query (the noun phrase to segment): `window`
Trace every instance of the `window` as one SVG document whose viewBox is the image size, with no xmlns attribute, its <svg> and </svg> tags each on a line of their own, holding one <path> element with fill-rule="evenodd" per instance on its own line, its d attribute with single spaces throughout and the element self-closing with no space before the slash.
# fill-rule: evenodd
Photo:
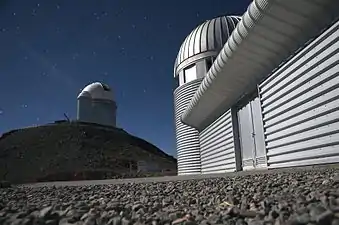
<svg viewBox="0 0 339 225">
<path fill-rule="evenodd" d="M 187 83 L 196 79 L 197 79 L 196 65 L 192 65 L 194 66 L 189 67 L 184 70 L 184 78 L 185 83 Z"/>
<path fill-rule="evenodd" d="M 206 59 L 206 70 L 208 71 L 211 67 L 215 59 L 214 57 L 210 57 Z"/>
</svg>

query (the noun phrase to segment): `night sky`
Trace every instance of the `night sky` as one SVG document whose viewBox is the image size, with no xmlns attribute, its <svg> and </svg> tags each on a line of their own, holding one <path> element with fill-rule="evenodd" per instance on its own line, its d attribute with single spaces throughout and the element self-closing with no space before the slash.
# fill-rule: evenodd
<svg viewBox="0 0 339 225">
<path fill-rule="evenodd" d="M 76 119 L 76 98 L 82 88 L 93 81 L 101 81 L 106 83 L 113 89 L 118 106 L 117 121 L 118 125 L 130 133 L 151 142 L 166 152 L 175 156 L 175 139 L 173 107 L 173 65 L 180 46 L 185 37 L 198 25 L 208 19 L 223 15 L 243 15 L 251 0 L 185 0 L 69 0 L 47 0 L 43 1 L 25 0 L 0 0 L 0 134 L 7 131 L 18 128 L 49 123 L 64 119 L 64 112 L 72 119 Z"/>
</svg>

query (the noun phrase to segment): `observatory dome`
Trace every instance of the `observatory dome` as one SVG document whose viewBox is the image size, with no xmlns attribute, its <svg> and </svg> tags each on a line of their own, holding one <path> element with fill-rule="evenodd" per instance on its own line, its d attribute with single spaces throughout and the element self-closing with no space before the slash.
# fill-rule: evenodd
<svg viewBox="0 0 339 225">
<path fill-rule="evenodd" d="M 206 21 L 193 30 L 185 39 L 181 46 L 176 59 L 174 67 L 174 74 L 175 78 L 178 74 L 178 71 L 188 66 L 198 60 L 204 58 L 211 57 L 209 56 L 215 57 L 217 56 L 235 28 L 241 17 L 237 16 L 222 16 Z"/>
<path fill-rule="evenodd" d="M 94 83 L 87 85 L 81 92 L 78 96 L 78 98 L 83 97 L 88 97 L 94 99 L 98 99 L 114 101 L 114 97 L 111 88 L 107 85 L 100 82 L 94 82 Z"/>
</svg>

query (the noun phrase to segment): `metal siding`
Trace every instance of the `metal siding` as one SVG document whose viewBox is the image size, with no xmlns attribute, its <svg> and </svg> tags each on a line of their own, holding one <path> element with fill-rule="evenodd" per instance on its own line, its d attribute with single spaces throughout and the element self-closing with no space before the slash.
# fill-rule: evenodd
<svg viewBox="0 0 339 225">
<path fill-rule="evenodd" d="M 339 1 L 329 0 L 318 1 L 315 5 L 313 1 L 303 0 L 286 0 L 282 1 L 254 0 L 250 5 L 223 47 L 182 116 L 182 120 L 184 123 L 201 130 L 208 126 L 208 125 L 236 103 L 242 96 L 250 92 L 277 67 L 289 58 L 289 56 L 302 47 L 311 39 L 318 35 L 321 31 L 327 27 L 338 17 Z"/>
<path fill-rule="evenodd" d="M 92 121 L 99 124 L 111 126 L 116 126 L 116 106 L 115 102 L 111 101 L 107 101 L 97 100 L 93 99 L 95 100 L 92 100 Z"/>
<path fill-rule="evenodd" d="M 204 130 L 200 132 L 201 163 L 201 174 L 214 173 L 220 173 L 233 172 L 236 170 L 234 149 L 233 134 L 232 122 L 231 111 L 229 110 Z"/>
<path fill-rule="evenodd" d="M 261 100 L 262 106 L 266 145 L 268 160 L 268 167 L 273 168 L 331 163 L 335 163 L 339 162 L 339 22 L 337 22 L 328 29 L 277 70 L 265 81 L 260 86 Z"/>
<path fill-rule="evenodd" d="M 78 102 L 77 115 L 77 120 L 85 122 L 95 123 L 105 125 L 112 126 L 116 126 L 116 103 L 113 101 L 94 99 L 93 99 L 86 97 L 79 97 L 77 101 Z"/>
<path fill-rule="evenodd" d="M 200 174 L 201 170 L 200 151 L 199 134 L 197 130 L 182 123 L 180 118 L 182 113 L 185 109 L 191 98 L 194 94 L 200 84 L 202 79 L 197 79 L 187 83 L 177 88 L 174 93 L 175 124 L 176 130 L 177 159 L 178 169 L 178 175 Z"/>
<path fill-rule="evenodd" d="M 91 121 L 90 121 L 92 117 L 92 111 L 91 102 L 91 98 L 87 97 L 79 97 L 77 100 L 77 120 L 80 121 L 89 122 L 93 122 Z"/>
</svg>

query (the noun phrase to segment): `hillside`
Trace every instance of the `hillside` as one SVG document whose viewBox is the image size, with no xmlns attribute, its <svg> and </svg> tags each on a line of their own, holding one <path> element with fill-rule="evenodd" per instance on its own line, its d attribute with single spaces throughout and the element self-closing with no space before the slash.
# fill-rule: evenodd
<svg viewBox="0 0 339 225">
<path fill-rule="evenodd" d="M 14 130 L 4 134 L 0 138 L 0 180 L 2 179 L 17 183 L 21 183 L 41 181 L 60 180 L 101 179 L 147 174 L 147 170 L 153 170 L 149 172 L 166 172 L 172 174 L 176 174 L 176 159 L 168 155 L 155 146 L 144 140 L 131 135 L 122 129 L 84 123 L 59 121 L 53 124 L 48 124 L 43 126 Z M 139 161 L 145 162 L 142 164 L 137 162 Z M 153 168 L 149 167 L 153 164 Z"/>
</svg>

